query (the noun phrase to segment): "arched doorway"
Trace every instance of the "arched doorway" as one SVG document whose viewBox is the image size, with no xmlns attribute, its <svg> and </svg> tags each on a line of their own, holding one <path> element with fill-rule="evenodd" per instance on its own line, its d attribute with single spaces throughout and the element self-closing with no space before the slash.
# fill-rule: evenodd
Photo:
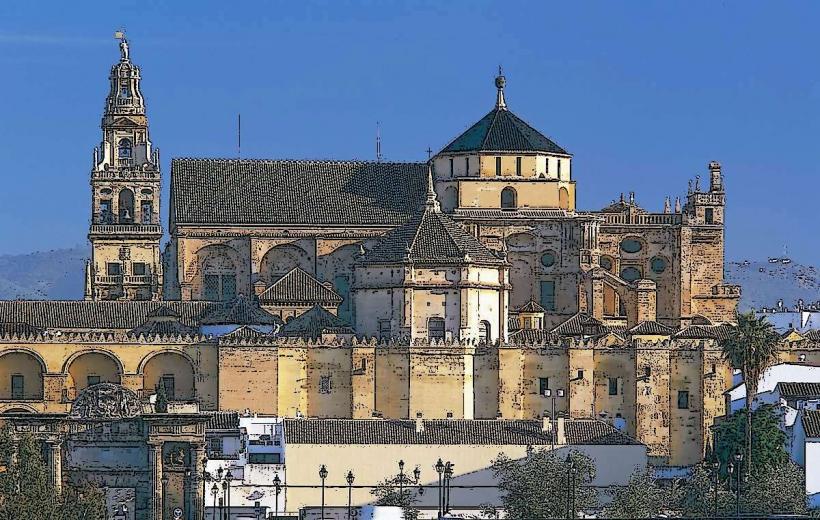
<svg viewBox="0 0 820 520">
<path fill-rule="evenodd" d="M 502 190 L 501 195 L 501 209 L 517 209 L 517 193 L 515 189 L 511 187 L 507 187 Z"/>
<path fill-rule="evenodd" d="M 143 377 L 143 391 L 145 396 L 154 394 L 160 384 L 164 386 L 168 400 L 185 401 L 195 399 L 195 369 L 189 358 L 179 352 L 163 352 L 154 355 L 143 361 L 142 373 Z"/>
<path fill-rule="evenodd" d="M 79 355 L 70 360 L 66 370 L 67 374 L 66 384 L 67 390 L 67 399 L 72 400 L 83 390 L 89 386 L 101 383 L 112 383 L 119 384 L 121 380 L 122 368 L 120 362 L 112 354 L 100 352 L 88 352 Z"/>
<path fill-rule="evenodd" d="M 560 209 L 569 209 L 570 205 L 570 202 L 568 190 L 564 187 L 559 188 L 558 196 L 559 200 L 558 204 Z"/>
<path fill-rule="evenodd" d="M 0 356 L 0 400 L 43 400 L 43 374 L 45 370 L 45 363 L 32 352 L 22 351 L 11 351 Z"/>
</svg>

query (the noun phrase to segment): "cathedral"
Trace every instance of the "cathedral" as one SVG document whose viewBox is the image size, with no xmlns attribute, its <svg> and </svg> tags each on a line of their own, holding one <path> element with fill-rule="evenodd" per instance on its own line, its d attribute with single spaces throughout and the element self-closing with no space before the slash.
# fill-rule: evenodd
<svg viewBox="0 0 820 520">
<path fill-rule="evenodd" d="M 203 411 L 245 411 L 289 417 L 380 419 L 533 419 L 548 416 L 551 404 L 564 417 L 604 419 L 647 446 L 655 466 L 688 466 L 701 460 L 709 444 L 714 419 L 725 414 L 724 392 L 732 385 L 732 368 L 723 360 L 718 343 L 734 320 L 741 288 L 723 282 L 725 185 L 720 163 L 709 162 L 703 175 L 690 182 L 685 199 L 668 200 L 659 214 L 641 208 L 632 193 L 595 212 L 577 209 L 573 155 L 511 111 L 505 95 L 506 79 L 500 72 L 488 89 L 490 111 L 426 162 L 393 162 L 172 158 L 167 230 L 159 219 L 163 176 L 159 152 L 151 141 L 141 74 L 123 37 L 118 61 L 111 69 L 101 126 L 102 138 L 90 164 L 90 259 L 86 267 L 84 301 L 0 301 L 0 413 L 65 414 L 88 387 L 112 382 L 140 401 L 154 398 L 160 387 L 171 403 L 194 403 Z M 797 343 L 782 354 L 784 361 L 820 358 L 810 345 Z"/>
</svg>

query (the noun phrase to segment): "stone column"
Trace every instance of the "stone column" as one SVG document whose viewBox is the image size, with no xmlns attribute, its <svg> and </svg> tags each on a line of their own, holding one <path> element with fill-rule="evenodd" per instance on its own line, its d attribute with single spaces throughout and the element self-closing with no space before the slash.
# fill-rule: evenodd
<svg viewBox="0 0 820 520">
<path fill-rule="evenodd" d="M 62 441 L 58 439 L 54 440 L 47 440 L 46 443 L 48 447 L 48 458 L 50 482 L 57 495 L 61 494 L 62 486 L 62 454 L 61 450 L 62 446 Z"/>
<path fill-rule="evenodd" d="M 205 516 L 205 496 L 203 487 L 204 481 L 204 462 L 206 457 L 205 442 L 197 442 L 191 444 L 189 469 L 190 475 L 187 484 L 188 503 L 186 507 L 188 520 L 204 520 Z"/>
<path fill-rule="evenodd" d="M 150 510 L 148 520 L 163 520 L 163 494 L 162 483 L 163 471 L 162 448 L 163 444 L 162 441 L 148 441 L 148 450 L 150 474 L 150 480 L 151 494 L 149 502 L 150 504 Z"/>
</svg>

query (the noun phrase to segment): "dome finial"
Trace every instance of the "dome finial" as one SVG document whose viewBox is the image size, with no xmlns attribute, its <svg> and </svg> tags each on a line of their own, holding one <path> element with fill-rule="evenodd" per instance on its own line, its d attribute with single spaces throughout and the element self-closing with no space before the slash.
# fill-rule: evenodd
<svg viewBox="0 0 820 520">
<path fill-rule="evenodd" d="M 115 32 L 115 38 L 121 41 L 119 44 L 121 55 L 121 61 L 129 61 L 129 49 L 127 39 L 126 40 L 124 29 Z"/>
<path fill-rule="evenodd" d="M 498 75 L 495 79 L 495 85 L 497 89 L 497 98 L 496 107 L 497 109 L 506 110 L 506 104 L 504 94 L 504 88 L 506 84 L 506 79 L 503 73 L 501 65 L 499 65 L 498 70 Z"/>
</svg>

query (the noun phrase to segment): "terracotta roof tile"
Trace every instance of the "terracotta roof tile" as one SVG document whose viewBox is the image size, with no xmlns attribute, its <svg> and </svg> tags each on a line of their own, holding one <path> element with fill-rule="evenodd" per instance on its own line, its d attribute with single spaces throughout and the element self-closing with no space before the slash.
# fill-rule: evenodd
<svg viewBox="0 0 820 520">
<path fill-rule="evenodd" d="M 342 297 L 334 291 L 300 268 L 296 267 L 266 289 L 259 297 L 261 304 L 306 304 L 337 305 L 342 302 Z"/>
</svg>

